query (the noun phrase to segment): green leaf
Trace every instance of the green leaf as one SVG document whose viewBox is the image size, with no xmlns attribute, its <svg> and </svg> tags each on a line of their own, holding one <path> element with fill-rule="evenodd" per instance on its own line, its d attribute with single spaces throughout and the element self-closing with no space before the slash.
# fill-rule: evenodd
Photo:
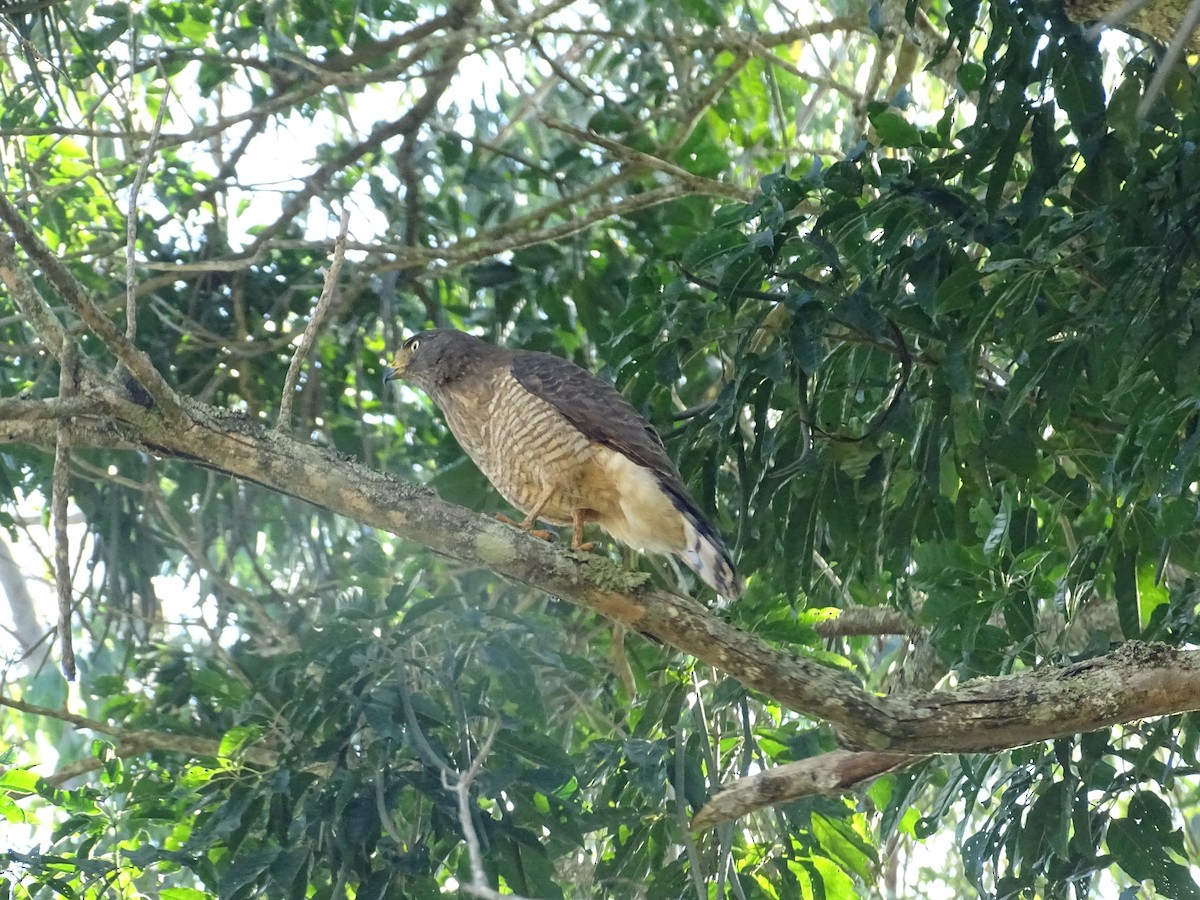
<svg viewBox="0 0 1200 900">
<path fill-rule="evenodd" d="M 1116 557 L 1114 561 L 1114 591 L 1117 607 L 1118 619 L 1123 634 L 1127 639 L 1134 640 L 1141 636 L 1142 622 L 1140 616 L 1141 606 L 1138 595 L 1137 560 L 1136 550 L 1131 550 Z"/>
<path fill-rule="evenodd" d="M 716 260 L 742 249 L 746 246 L 746 237 L 738 231 L 724 230 L 703 235 L 692 243 L 684 253 L 682 261 L 684 268 L 693 272 L 699 272 L 707 268 Z"/>
<path fill-rule="evenodd" d="M 1056 857 L 1065 860 L 1070 858 L 1071 808 L 1071 795 L 1066 782 L 1060 780 L 1046 786 L 1041 790 L 1026 815 L 1018 837 L 1022 866 L 1043 867 L 1048 859 Z"/>
<path fill-rule="evenodd" d="M 881 146 L 904 148 L 921 146 L 922 142 L 921 131 L 892 109 L 887 109 L 882 112 L 869 118 L 875 131 Z"/>
<path fill-rule="evenodd" d="M 940 316 L 965 310 L 977 305 L 982 298 L 982 293 L 978 288 L 980 281 L 980 274 L 968 260 L 961 260 L 959 265 L 942 279 L 934 294 L 934 313 Z"/>
<path fill-rule="evenodd" d="M 1011 498 L 1006 494 L 999 510 L 992 519 L 983 547 L 984 553 L 988 554 L 996 552 L 1007 538 L 1011 515 Z"/>
<path fill-rule="evenodd" d="M 37 793 L 43 783 L 41 777 L 30 771 L 22 769 L 9 769 L 0 774 L 0 790 L 6 790 L 19 793 Z"/>
<path fill-rule="evenodd" d="M 844 821 L 836 821 L 814 812 L 811 818 L 811 825 L 814 838 L 826 853 L 841 865 L 843 869 L 853 873 L 865 881 L 869 881 L 873 876 L 878 859 L 873 848 Z"/>
<path fill-rule="evenodd" d="M 1171 857 L 1182 850 L 1182 834 L 1172 827 L 1170 810 L 1160 798 L 1141 791 L 1130 801 L 1128 817 L 1113 820 L 1109 825 L 1106 842 L 1115 862 L 1132 878 L 1139 881 L 1153 880 L 1157 893 L 1171 900 L 1197 900 L 1200 896 L 1200 890 L 1186 865 Z"/>
<path fill-rule="evenodd" d="M 982 86 L 986 70 L 984 66 L 977 63 L 969 62 L 963 64 L 958 68 L 957 75 L 960 84 L 964 91 L 971 93 L 979 91 Z"/>
</svg>

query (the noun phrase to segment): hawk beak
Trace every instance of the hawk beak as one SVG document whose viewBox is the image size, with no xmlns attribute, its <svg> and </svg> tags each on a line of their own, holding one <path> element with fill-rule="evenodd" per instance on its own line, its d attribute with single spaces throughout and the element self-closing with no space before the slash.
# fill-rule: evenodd
<svg viewBox="0 0 1200 900">
<path fill-rule="evenodd" d="M 390 365 L 386 365 L 383 370 L 383 384 L 385 385 L 402 378 L 408 366 L 408 356 L 401 351 L 393 358 Z"/>
</svg>

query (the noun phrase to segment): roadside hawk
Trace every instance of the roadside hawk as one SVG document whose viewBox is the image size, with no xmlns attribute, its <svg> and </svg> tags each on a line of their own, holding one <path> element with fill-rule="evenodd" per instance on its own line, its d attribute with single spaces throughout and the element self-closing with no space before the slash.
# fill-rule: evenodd
<svg viewBox="0 0 1200 900">
<path fill-rule="evenodd" d="M 437 329 L 417 334 L 404 342 L 384 376 L 385 383 L 401 378 L 427 393 L 444 414 L 453 435 L 499 492 L 526 515 L 519 527 L 535 533 L 538 520 L 573 528 L 572 549 L 592 549 L 582 541 L 584 525 L 592 520 L 615 539 L 636 549 L 677 556 L 723 597 L 735 600 L 744 590 L 720 534 L 694 503 L 655 429 L 608 383 L 562 358 L 540 352 L 507 350 L 455 329 Z"/>
</svg>

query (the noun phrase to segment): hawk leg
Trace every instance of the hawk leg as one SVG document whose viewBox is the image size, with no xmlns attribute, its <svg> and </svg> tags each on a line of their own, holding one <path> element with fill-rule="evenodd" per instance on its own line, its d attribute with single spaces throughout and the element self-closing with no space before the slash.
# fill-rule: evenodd
<svg viewBox="0 0 1200 900">
<path fill-rule="evenodd" d="M 553 541 L 553 533 L 547 530 L 536 528 L 537 518 L 541 512 L 557 492 L 556 488 L 551 487 L 543 496 L 528 512 L 523 521 L 517 522 L 502 514 L 497 514 L 496 519 L 528 532 L 534 536 L 545 541 Z"/>
<path fill-rule="evenodd" d="M 583 542 L 583 536 L 584 526 L 587 520 L 593 516 L 588 515 L 593 512 L 585 508 L 576 508 L 573 514 L 573 527 L 571 549 L 583 552 L 591 552 L 595 547 L 595 542 Z"/>
<path fill-rule="evenodd" d="M 524 520 L 519 522 L 502 513 L 496 513 L 495 519 L 505 524 L 513 526 L 529 533 L 535 537 L 548 542 L 552 541 L 554 536 L 550 530 L 534 528 L 535 521 L 530 521 L 528 517 Z"/>
</svg>

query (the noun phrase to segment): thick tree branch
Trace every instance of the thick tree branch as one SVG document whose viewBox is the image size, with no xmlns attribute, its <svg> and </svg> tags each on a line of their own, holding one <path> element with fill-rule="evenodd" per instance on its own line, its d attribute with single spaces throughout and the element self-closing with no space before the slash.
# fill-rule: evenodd
<svg viewBox="0 0 1200 900">
<path fill-rule="evenodd" d="M 8 289 L 20 311 L 32 326 L 45 346 L 56 359 L 61 359 L 66 332 L 61 322 L 41 296 L 31 280 L 18 263 L 15 252 L 16 244 L 12 237 L 0 234 L 0 278 Z"/>
<path fill-rule="evenodd" d="M 913 755 L 996 750 L 1105 727 L 1117 723 L 1200 708 L 1200 651 L 1183 652 L 1164 646 L 1127 645 L 1115 653 L 1072 666 L 975 681 L 953 690 L 881 698 L 869 693 L 840 672 L 778 649 L 717 619 L 693 600 L 644 587 L 644 576 L 624 571 L 602 557 L 567 555 L 522 532 L 439 500 L 429 489 L 393 478 L 323 449 L 298 442 L 247 417 L 185 399 L 177 416 L 158 406 L 148 409 L 124 399 L 118 389 L 95 372 L 79 369 L 79 397 L 92 402 L 87 415 L 72 420 L 72 438 L 77 444 L 134 445 L 158 455 L 186 460 L 289 494 L 376 528 L 386 530 L 469 565 L 482 567 L 598 612 L 638 632 L 650 634 L 805 715 L 832 723 L 846 742 L 856 748 Z M 52 444 L 62 435 L 56 422 L 73 412 L 76 396 L 55 401 L 0 401 L 0 440 Z M 61 325 L 52 317 L 34 320 L 62 339 Z M 123 335 L 105 318 L 115 345 L 129 350 Z M 30 309 L 43 309 L 34 291 Z"/>
<path fill-rule="evenodd" d="M 643 576 L 622 570 L 604 558 L 570 556 L 520 531 L 438 499 L 430 489 L 389 476 L 325 450 L 290 439 L 240 415 L 186 400 L 190 428 L 176 428 L 158 412 L 105 396 L 96 396 L 97 412 L 108 412 L 122 437 L 162 456 L 191 460 L 302 499 L 368 525 L 394 533 L 461 562 L 485 568 L 597 612 L 636 631 L 650 634 L 803 714 L 833 723 L 849 746 L 908 754 L 993 751 L 1105 727 L 1113 724 L 1200 708 L 1200 651 L 1181 651 L 1162 645 L 1129 644 L 1111 654 L 1071 666 L 975 681 L 951 690 L 885 698 L 870 694 L 841 673 L 770 645 L 719 620 L 696 601 L 643 586 Z M 0 423 L 0 439 L 13 431 L 15 423 Z M 91 430 L 78 429 L 75 442 L 84 441 Z"/>
</svg>

